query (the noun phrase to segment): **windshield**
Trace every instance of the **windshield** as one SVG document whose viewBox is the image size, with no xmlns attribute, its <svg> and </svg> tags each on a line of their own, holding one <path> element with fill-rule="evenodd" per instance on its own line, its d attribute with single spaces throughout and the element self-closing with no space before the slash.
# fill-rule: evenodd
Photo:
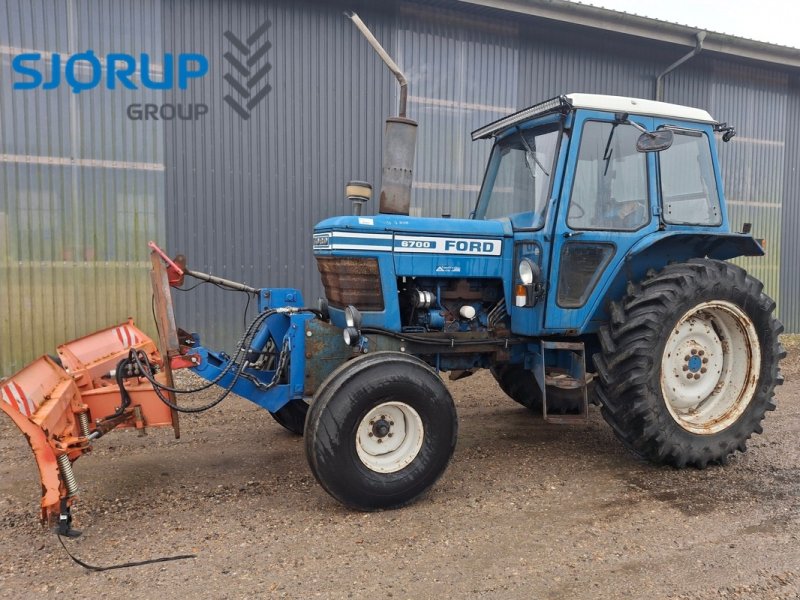
<svg viewBox="0 0 800 600">
<path fill-rule="evenodd" d="M 522 217 L 523 227 L 538 228 L 542 227 L 548 202 L 558 143 L 559 133 L 558 124 L 531 130 L 523 130 L 502 139 L 493 148 L 483 185 L 475 212 L 475 219 L 493 219 L 518 215 Z"/>
</svg>

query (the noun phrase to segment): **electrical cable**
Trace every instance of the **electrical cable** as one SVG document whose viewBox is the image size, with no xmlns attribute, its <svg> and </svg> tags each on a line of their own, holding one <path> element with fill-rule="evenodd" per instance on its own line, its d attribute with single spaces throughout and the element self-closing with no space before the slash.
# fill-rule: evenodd
<svg viewBox="0 0 800 600">
<path fill-rule="evenodd" d="M 58 540 L 66 553 L 75 563 L 90 571 L 99 572 L 118 569 L 134 567 L 158 563 L 197 558 L 196 554 L 177 555 L 168 557 L 163 557 L 141 561 L 131 562 L 107 566 L 97 566 L 91 565 L 74 556 L 65 545 L 61 535 L 57 533 Z"/>
<path fill-rule="evenodd" d="M 256 316 L 241 338 L 238 346 L 238 350 L 218 376 L 201 386 L 190 389 L 180 389 L 165 385 L 154 379 L 152 367 L 145 353 L 140 350 L 131 349 L 128 357 L 119 362 L 116 378 L 123 400 L 127 394 L 121 374 L 123 363 L 129 363 L 136 366 L 138 373 L 149 381 L 159 399 L 171 409 L 181 413 L 192 414 L 206 411 L 217 405 L 229 395 L 241 375 L 248 364 L 246 360 L 240 365 L 236 362 L 240 355 L 249 348 L 254 332 L 266 318 L 276 313 L 276 310 L 268 310 Z M 238 368 L 232 380 L 223 390 L 222 394 L 207 404 L 197 407 L 183 407 L 176 404 L 163 395 L 162 390 L 173 393 L 193 393 L 207 389 L 216 384 L 227 374 L 235 364 Z M 121 406 L 117 411 L 120 415 L 125 407 Z M 119 416 L 116 412 L 114 416 Z"/>
<path fill-rule="evenodd" d="M 179 412 L 192 414 L 206 411 L 217 405 L 229 395 L 239 378 L 243 376 L 252 382 L 261 391 L 269 390 L 278 384 L 288 362 L 289 350 L 288 340 L 284 342 L 272 380 L 267 384 L 255 381 L 244 372 L 250 364 L 246 359 L 240 365 L 237 361 L 242 352 L 249 351 L 252 345 L 252 341 L 260 326 L 267 318 L 279 312 L 273 309 L 268 309 L 255 317 L 243 335 L 238 345 L 237 351 L 217 377 L 200 387 L 191 389 L 182 389 L 164 385 L 154 378 L 152 365 L 143 351 L 132 349 L 127 360 L 136 366 L 138 372 L 150 382 L 156 394 L 163 403 L 173 410 Z M 208 403 L 197 407 L 191 407 L 179 406 L 164 396 L 162 390 L 174 393 L 192 393 L 206 389 L 212 385 L 217 384 L 230 370 L 234 365 L 238 367 L 232 380 L 223 390 L 221 395 Z M 318 315 L 319 310 L 302 308 L 297 312 L 311 312 Z M 120 382 L 120 386 L 124 391 L 124 382 Z"/>
<path fill-rule="evenodd" d="M 373 333 L 385 335 L 399 339 L 427 345 L 452 347 L 474 345 L 505 345 L 510 344 L 523 343 L 525 340 L 507 338 L 499 339 L 459 340 L 452 338 L 442 340 L 422 337 L 412 334 L 400 333 L 380 328 L 362 328 L 362 333 Z"/>
<path fill-rule="evenodd" d="M 182 292 L 186 292 L 191 291 L 204 284 L 209 283 L 209 282 L 201 280 L 196 284 L 188 288 L 184 288 L 176 286 L 173 286 L 174 288 L 175 289 Z"/>
<path fill-rule="evenodd" d="M 237 360 L 241 354 L 249 349 L 249 342 L 255 328 L 260 325 L 266 318 L 278 312 L 271 309 L 260 313 L 255 317 L 237 344 L 237 350 L 220 373 L 213 379 L 198 387 L 189 389 L 180 389 L 167 386 L 146 375 L 151 384 L 169 392 L 176 393 L 183 393 L 188 394 L 203 391 L 217 384 L 230 370 L 235 365 Z M 142 362 L 133 357 L 139 367 Z"/>
<path fill-rule="evenodd" d="M 122 401 L 119 407 L 116 408 L 114 413 L 113 413 L 102 420 L 118 418 L 131 403 L 131 399 L 127 390 L 124 386 L 123 375 L 124 377 L 124 368 L 130 364 L 129 358 L 122 358 L 117 364 L 115 371 L 115 380 L 120 390 L 120 394 Z"/>
<path fill-rule="evenodd" d="M 206 411 L 216 406 L 229 395 L 248 363 L 246 360 L 240 365 L 228 386 L 224 388 L 222 394 L 206 404 L 196 407 L 186 407 L 177 405 L 164 396 L 161 389 L 173 389 L 159 383 L 153 377 L 149 369 L 149 363 L 146 365 L 140 361 L 139 352 L 132 351 L 133 357 L 141 373 L 151 384 L 155 393 L 161 401 L 171 409 L 181 413 L 190 414 L 194 414 Z M 185 390 L 179 390 L 179 392 L 185 392 Z M 146 354 L 144 358 L 147 363 Z"/>
</svg>

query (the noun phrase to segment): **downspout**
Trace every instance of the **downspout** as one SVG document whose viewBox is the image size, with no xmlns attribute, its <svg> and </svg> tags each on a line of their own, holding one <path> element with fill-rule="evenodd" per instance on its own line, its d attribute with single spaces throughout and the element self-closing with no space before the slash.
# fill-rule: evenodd
<svg viewBox="0 0 800 600">
<path fill-rule="evenodd" d="M 669 73 L 681 65 L 701 52 L 703 48 L 703 42 L 707 34 L 705 31 L 699 31 L 696 35 L 696 44 L 694 49 L 684 56 L 669 66 L 661 73 L 656 77 L 655 92 L 655 99 L 658 101 L 663 101 L 664 86 L 663 83 L 664 77 Z"/>
</svg>

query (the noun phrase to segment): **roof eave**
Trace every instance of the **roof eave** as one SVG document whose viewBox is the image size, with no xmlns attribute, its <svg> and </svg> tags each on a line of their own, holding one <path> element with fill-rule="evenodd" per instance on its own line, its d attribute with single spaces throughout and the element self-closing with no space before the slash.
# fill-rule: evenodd
<svg viewBox="0 0 800 600">
<path fill-rule="evenodd" d="M 695 47 L 697 31 L 707 31 L 703 46 L 704 50 L 778 65 L 789 68 L 800 68 L 800 49 L 757 41 L 702 29 L 612 10 L 563 0 L 457 0 L 465 3 L 588 27 L 691 47 Z"/>
</svg>

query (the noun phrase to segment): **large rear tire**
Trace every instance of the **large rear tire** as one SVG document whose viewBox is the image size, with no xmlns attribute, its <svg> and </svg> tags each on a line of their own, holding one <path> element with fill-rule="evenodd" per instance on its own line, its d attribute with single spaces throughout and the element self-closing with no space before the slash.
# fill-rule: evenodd
<svg viewBox="0 0 800 600">
<path fill-rule="evenodd" d="M 516 402 L 527 408 L 539 416 L 543 414 L 542 395 L 538 384 L 532 372 L 519 365 L 496 365 L 490 369 L 503 392 Z M 583 403 L 582 389 L 565 389 L 552 386 L 547 386 L 548 414 L 576 414 L 580 413 Z M 587 392 L 592 403 L 594 384 L 590 383 Z"/>
<path fill-rule="evenodd" d="M 736 450 L 745 451 L 747 438 L 762 431 L 761 423 L 767 411 L 774 410 L 774 386 L 780 384 L 779 361 L 786 355 L 778 339 L 783 327 L 772 315 L 776 303 L 763 293 L 763 284 L 735 265 L 716 260 L 698 259 L 668 266 L 637 284 L 629 284 L 625 298 L 610 305 L 610 322 L 600 330 L 602 352 L 594 357 L 599 377 L 597 389 L 603 415 L 623 444 L 634 454 L 658 464 L 704 468 L 707 464 L 723 462 Z"/>
<path fill-rule="evenodd" d="M 451 395 L 435 371 L 419 359 L 398 352 L 379 352 L 362 356 L 346 363 L 333 372 L 318 389 L 307 416 L 305 432 L 306 455 L 313 474 L 327 492 L 346 506 L 360 510 L 399 508 L 414 501 L 431 487 L 445 470 L 454 451 L 457 434 L 457 415 Z"/>
</svg>

